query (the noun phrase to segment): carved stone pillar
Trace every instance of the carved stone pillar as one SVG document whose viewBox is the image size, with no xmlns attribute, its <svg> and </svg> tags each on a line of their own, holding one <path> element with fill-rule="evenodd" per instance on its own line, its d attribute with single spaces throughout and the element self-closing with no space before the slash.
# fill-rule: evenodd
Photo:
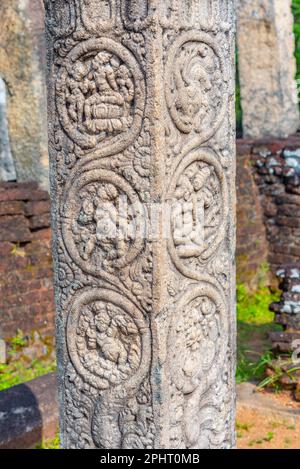
<svg viewBox="0 0 300 469">
<path fill-rule="evenodd" d="M 299 115 L 297 89 L 295 77 L 296 73 L 296 61 L 294 56 L 295 46 L 295 40 L 293 32 L 293 16 L 291 10 L 291 0 L 237 0 L 237 17 L 238 21 L 237 36 L 239 71 L 241 90 L 241 102 L 243 113 L 243 129 L 244 137 L 257 139 L 268 137 L 279 137 L 283 138 L 296 132 L 299 127 Z"/>
<path fill-rule="evenodd" d="M 235 280 L 234 272 L 235 216 L 234 49 L 233 4 L 231 0 L 152 1 L 142 0 L 45 0 L 48 50 L 48 112 L 57 314 L 57 341 L 62 445 L 66 448 L 225 448 L 234 446 Z"/>
</svg>

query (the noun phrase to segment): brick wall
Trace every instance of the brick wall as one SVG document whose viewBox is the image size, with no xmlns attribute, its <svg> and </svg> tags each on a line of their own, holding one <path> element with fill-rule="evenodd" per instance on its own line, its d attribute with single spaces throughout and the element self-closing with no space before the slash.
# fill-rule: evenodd
<svg viewBox="0 0 300 469">
<path fill-rule="evenodd" d="M 237 273 L 237 281 L 247 284 L 251 288 L 255 288 L 259 281 L 261 274 L 263 264 L 266 264 L 268 260 L 268 244 L 266 231 L 264 223 L 264 215 L 262 210 L 259 191 L 255 181 L 250 159 L 252 146 L 242 141 L 237 141 L 237 174 L 236 178 L 237 196 L 237 247 L 236 251 Z"/>
<path fill-rule="evenodd" d="M 50 248 L 51 240 L 49 218 L 49 197 L 47 192 L 40 190 L 36 183 L 0 183 L 0 321 L 1 335 L 5 338 L 14 336 L 18 328 L 27 333 L 34 329 L 38 329 L 45 335 L 53 335 L 54 323 L 54 311 L 52 277 L 52 265 Z"/>
<path fill-rule="evenodd" d="M 300 134 L 287 139 L 277 140 L 246 141 L 241 139 L 237 144 L 237 185 L 238 191 L 237 206 L 238 232 L 237 247 L 238 275 L 244 276 L 243 271 L 248 264 L 254 272 L 258 269 L 260 255 L 263 262 L 266 258 L 270 265 L 272 273 L 275 275 L 278 268 L 290 264 L 300 265 Z"/>
</svg>

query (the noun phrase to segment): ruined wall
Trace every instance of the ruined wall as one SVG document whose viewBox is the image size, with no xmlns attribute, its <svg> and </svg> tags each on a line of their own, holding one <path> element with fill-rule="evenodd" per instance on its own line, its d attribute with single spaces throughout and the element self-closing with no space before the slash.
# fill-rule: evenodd
<svg viewBox="0 0 300 469">
<path fill-rule="evenodd" d="M 1 334 L 4 338 L 13 337 L 19 328 L 25 333 L 35 329 L 46 335 L 52 335 L 54 326 L 54 314 L 52 276 L 52 263 L 50 249 L 49 204 L 48 193 L 39 189 L 37 183 L 0 183 L 0 312 Z"/>
<path fill-rule="evenodd" d="M 244 283 L 250 288 L 256 289 L 261 277 L 262 267 L 268 262 L 268 243 L 264 221 L 264 217 L 260 199 L 259 191 L 255 181 L 250 159 L 252 146 L 243 141 L 237 140 L 237 177 L 236 181 L 237 189 L 237 246 L 236 251 L 237 273 L 237 283 Z"/>
<path fill-rule="evenodd" d="M 274 277 L 278 268 L 290 264 L 299 264 L 300 258 L 300 135 L 281 140 L 239 141 L 237 146 L 238 152 L 237 162 L 238 172 L 237 182 L 238 192 L 238 273 L 242 275 L 244 267 L 253 265 L 254 271 L 259 268 L 260 256 L 263 261 L 267 259 Z M 243 264 L 239 261 L 243 255 L 246 256 Z M 262 252 L 259 245 L 263 246 Z"/>
</svg>

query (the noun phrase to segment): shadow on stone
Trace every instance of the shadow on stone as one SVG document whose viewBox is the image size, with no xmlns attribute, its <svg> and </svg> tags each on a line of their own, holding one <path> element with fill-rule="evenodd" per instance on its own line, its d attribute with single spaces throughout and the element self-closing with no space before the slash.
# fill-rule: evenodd
<svg viewBox="0 0 300 469">
<path fill-rule="evenodd" d="M 55 374 L 49 374 L 31 381 L 27 383 L 15 386 L 7 390 L 0 392 L 0 449 L 24 449 L 33 448 L 44 439 L 50 438 L 54 436 L 57 430 L 58 424 L 58 416 L 56 390 L 56 378 Z"/>
</svg>

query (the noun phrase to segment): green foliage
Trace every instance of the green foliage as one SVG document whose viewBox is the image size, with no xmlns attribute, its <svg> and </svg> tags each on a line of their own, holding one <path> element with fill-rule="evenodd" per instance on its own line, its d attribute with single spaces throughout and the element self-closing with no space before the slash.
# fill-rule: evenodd
<svg viewBox="0 0 300 469">
<path fill-rule="evenodd" d="M 56 367 L 55 363 L 44 363 L 38 360 L 34 360 L 27 365 L 26 365 L 21 361 L 17 361 L 13 363 L 5 365 L 0 365 L 0 391 L 7 389 L 18 384 L 26 382 L 43 375 L 51 372 L 55 371 Z"/>
<path fill-rule="evenodd" d="M 274 313 L 269 311 L 269 307 L 270 303 L 278 300 L 278 292 L 271 293 L 269 288 L 265 286 L 260 286 L 256 292 L 249 292 L 247 288 L 244 284 L 237 284 L 237 320 L 252 324 L 268 324 L 274 320 Z"/>
<path fill-rule="evenodd" d="M 295 48 L 295 53 L 297 68 L 296 78 L 298 82 L 298 86 L 299 85 L 300 77 L 300 0 L 293 0 L 292 3 L 292 9 L 294 16 L 294 25 L 295 43 L 296 47 Z"/>
<path fill-rule="evenodd" d="M 279 292 L 273 292 L 266 286 L 262 283 L 256 292 L 250 292 L 244 284 L 238 284 L 237 288 L 237 362 L 236 379 L 237 383 L 253 380 L 257 382 L 263 378 L 266 365 L 274 358 L 270 350 L 270 344 L 268 340 L 268 333 L 275 330 L 280 330 L 281 328 L 273 322 L 274 314 L 268 310 L 270 303 L 279 299 Z M 262 270 L 267 271 L 264 266 Z M 264 276 L 262 271 L 262 281 Z"/>
<path fill-rule="evenodd" d="M 26 346 L 28 342 L 28 341 L 21 330 L 19 328 L 16 335 L 16 336 L 10 339 L 10 349 L 9 353 L 11 356 L 13 355 L 22 348 Z"/>
<path fill-rule="evenodd" d="M 51 440 L 46 440 L 36 445 L 35 449 L 60 449 L 60 441 L 59 432 L 57 432 L 56 436 Z"/>
<path fill-rule="evenodd" d="M 4 390 L 21 383 L 26 382 L 43 375 L 52 372 L 56 370 L 56 364 L 53 358 L 53 345 L 48 344 L 46 339 L 40 338 L 38 334 L 34 333 L 30 336 L 24 336 L 24 333 L 19 329 L 16 335 L 8 341 L 8 363 L 0 365 L 0 391 Z M 44 350 L 37 359 L 32 357 L 28 350 L 38 346 L 38 350 Z"/>
<path fill-rule="evenodd" d="M 260 389 L 271 386 L 274 387 L 280 387 L 280 379 L 284 376 L 288 376 L 293 382 L 293 379 L 297 383 L 298 377 L 293 374 L 296 373 L 300 371 L 300 366 L 295 366 L 283 371 L 282 367 L 278 366 L 273 366 L 274 368 L 274 374 L 270 376 L 268 376 L 259 383 L 257 387 Z M 291 359 L 289 358 L 285 361 L 285 365 L 293 363 Z"/>
</svg>

